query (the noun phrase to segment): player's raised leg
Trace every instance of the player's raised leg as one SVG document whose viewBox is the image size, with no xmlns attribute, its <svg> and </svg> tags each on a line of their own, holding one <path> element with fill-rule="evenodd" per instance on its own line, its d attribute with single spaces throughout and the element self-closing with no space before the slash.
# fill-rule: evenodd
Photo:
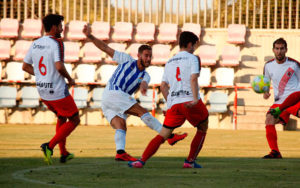
<svg viewBox="0 0 300 188">
<path fill-rule="evenodd" d="M 281 105 L 275 108 L 271 109 L 270 110 L 271 115 L 272 115 L 276 118 L 280 117 L 279 116 L 282 112 L 284 110 L 289 107 L 293 106 L 294 105 L 300 101 L 300 92 L 298 91 L 299 92 L 295 92 L 288 96 Z"/>
</svg>

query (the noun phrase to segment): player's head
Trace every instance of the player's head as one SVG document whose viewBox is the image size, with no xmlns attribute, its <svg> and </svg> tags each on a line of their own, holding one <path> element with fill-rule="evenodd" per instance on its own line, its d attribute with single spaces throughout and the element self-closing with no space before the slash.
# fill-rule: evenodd
<svg viewBox="0 0 300 188">
<path fill-rule="evenodd" d="M 48 14 L 48 15 L 44 17 L 42 21 L 43 23 L 44 28 L 46 32 L 47 33 L 51 32 L 55 37 L 59 38 L 61 37 L 60 34 L 61 34 L 63 30 L 62 23 L 64 19 L 64 17 L 60 15 L 56 14 Z"/>
<path fill-rule="evenodd" d="M 193 53 L 194 51 L 195 45 L 198 41 L 199 39 L 194 33 L 187 31 L 185 31 L 181 33 L 179 39 L 179 46 L 182 50 L 183 48 L 186 49 L 188 52 Z"/>
<path fill-rule="evenodd" d="M 275 57 L 275 59 L 279 62 L 280 62 L 284 61 L 286 56 L 285 55 L 287 51 L 287 42 L 282 38 L 280 38 L 276 40 L 273 43 L 273 50 Z"/>
<path fill-rule="evenodd" d="M 143 67 L 147 67 L 150 66 L 152 57 L 152 48 L 148 45 L 141 45 L 138 50 L 138 60 L 141 64 Z"/>
</svg>

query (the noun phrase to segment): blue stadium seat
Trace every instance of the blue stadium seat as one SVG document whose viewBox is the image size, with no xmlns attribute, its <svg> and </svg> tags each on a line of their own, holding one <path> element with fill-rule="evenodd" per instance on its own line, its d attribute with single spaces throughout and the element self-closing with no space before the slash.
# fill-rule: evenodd
<svg viewBox="0 0 300 188">
<path fill-rule="evenodd" d="M 92 100 L 93 98 L 93 103 L 91 104 L 91 108 L 96 109 L 100 109 L 101 107 L 102 95 L 105 88 L 94 88 L 93 91 Z"/>
<path fill-rule="evenodd" d="M 21 90 L 21 95 L 22 103 L 17 107 L 22 108 L 35 108 L 39 107 L 39 103 L 40 97 L 36 87 L 23 87 Z"/>
</svg>

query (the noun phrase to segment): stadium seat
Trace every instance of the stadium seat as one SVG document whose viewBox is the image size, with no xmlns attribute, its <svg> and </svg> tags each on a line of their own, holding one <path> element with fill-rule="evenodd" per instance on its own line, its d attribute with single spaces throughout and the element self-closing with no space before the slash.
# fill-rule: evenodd
<svg viewBox="0 0 300 188">
<path fill-rule="evenodd" d="M 148 84 L 153 85 L 160 85 L 161 83 L 164 71 L 164 67 L 154 66 L 149 66 L 146 70 L 150 76 L 151 78 L 150 83 Z"/>
<path fill-rule="evenodd" d="M 133 43 L 129 46 L 128 50 L 129 48 L 129 53 L 134 59 L 138 59 L 137 54 L 138 56 L 138 48 L 143 44 L 137 43 Z"/>
<path fill-rule="evenodd" d="M 23 87 L 21 90 L 21 104 L 19 104 L 18 108 L 35 108 L 39 107 L 39 103 L 40 97 L 38 91 L 36 87 L 32 87 L 28 86 L 30 87 Z"/>
<path fill-rule="evenodd" d="M 135 40 L 138 42 L 150 42 L 154 41 L 155 27 L 156 26 L 152 23 L 145 22 L 141 22 L 137 24 L 136 31 Z"/>
<path fill-rule="evenodd" d="M 77 77 L 76 82 L 83 83 L 91 83 L 95 81 L 94 76 L 95 78 L 95 65 L 85 64 L 81 64 L 79 65 L 78 65 L 76 69 L 76 73 Z"/>
<path fill-rule="evenodd" d="M 10 59 L 10 49 L 11 51 L 10 41 L 8 40 L 1 40 L 0 38 L 0 60 L 6 60 Z"/>
<path fill-rule="evenodd" d="M 102 51 L 98 48 L 91 42 L 88 42 L 84 44 L 83 49 L 83 56 L 82 61 L 84 62 L 97 63 L 101 62 L 102 58 L 104 55 Z"/>
<path fill-rule="evenodd" d="M 42 36 L 41 34 L 42 30 L 42 21 L 39 19 L 25 19 L 22 25 L 23 25 L 23 30 L 21 34 L 22 38 L 31 39 L 38 38 Z"/>
<path fill-rule="evenodd" d="M 87 107 L 88 94 L 88 90 L 84 88 L 74 88 L 74 95 L 73 97 L 76 105 L 78 109 L 82 109 Z"/>
<path fill-rule="evenodd" d="M 8 108 L 12 108 L 16 106 L 16 103 L 17 91 L 16 87 L 4 86 L 0 86 L 0 108 L 4 108 L 5 114 L 5 123 L 8 123 Z"/>
<path fill-rule="evenodd" d="M 200 40 L 201 28 L 200 24 L 192 23 L 184 23 L 183 27 L 182 28 L 182 32 L 184 31 L 188 31 L 193 32 Z"/>
<path fill-rule="evenodd" d="M 159 27 L 159 33 L 157 39 L 159 43 L 172 43 L 177 41 L 177 38 L 178 28 L 177 24 L 169 23 L 161 23 Z"/>
<path fill-rule="evenodd" d="M 69 22 L 67 35 L 67 39 L 72 40 L 85 40 L 86 38 L 85 34 L 82 31 L 84 27 L 87 23 L 83 21 L 73 20 Z"/>
<path fill-rule="evenodd" d="M 109 40 L 110 36 L 109 37 L 110 31 L 110 24 L 108 22 L 104 22 L 97 21 L 93 22 L 93 23 L 91 27 L 92 29 L 92 34 L 97 38 L 101 40 Z"/>
<path fill-rule="evenodd" d="M 19 23 L 17 19 L 6 18 L 2 18 L 0 22 L 0 37 L 3 38 L 17 38 L 18 36 L 19 27 Z"/>
<path fill-rule="evenodd" d="M 131 41 L 132 39 L 133 26 L 131 22 L 116 22 L 114 28 L 114 32 L 112 36 L 112 40 L 118 42 L 120 42 Z"/>
<path fill-rule="evenodd" d="M 94 87 L 93 92 L 92 98 L 93 102 L 90 106 L 91 108 L 96 109 L 100 109 L 101 107 L 102 95 L 105 88 L 95 88 Z"/>
<path fill-rule="evenodd" d="M 99 68 L 100 80 L 100 84 L 106 85 L 109 80 L 116 69 L 118 67 L 115 65 L 104 65 L 106 64 L 100 66 L 102 67 Z"/>
<path fill-rule="evenodd" d="M 17 40 L 15 45 L 14 48 L 14 53 L 15 51 L 13 58 L 13 60 L 18 61 L 23 61 L 23 60 L 25 57 L 32 43 L 32 41 L 21 40 Z"/>
<path fill-rule="evenodd" d="M 0 82 L 2 79 L 2 66 L 0 62 Z"/>
<path fill-rule="evenodd" d="M 196 50 L 199 52 L 198 54 L 201 60 L 201 66 L 211 66 L 216 65 L 217 54 L 217 50 L 215 46 L 206 45 L 202 45 Z"/>
<path fill-rule="evenodd" d="M 77 62 L 79 61 L 79 57 L 80 49 L 79 44 L 80 43 L 76 42 L 66 41 L 68 42 L 64 42 L 64 53 L 65 51 L 64 57 L 64 61 L 66 62 L 75 63 L 73 62 Z"/>
<path fill-rule="evenodd" d="M 211 82 L 211 72 L 210 68 L 202 67 L 201 66 L 200 75 L 198 78 L 198 82 L 199 86 L 209 86 Z"/>
<path fill-rule="evenodd" d="M 239 47 L 232 46 L 226 45 L 223 50 L 221 57 L 220 65 L 223 66 L 239 66 L 240 55 L 240 51 Z"/>
<path fill-rule="evenodd" d="M 141 106 L 149 111 L 152 110 L 153 106 L 155 108 L 157 108 L 158 95 L 156 90 L 154 90 L 155 97 L 154 98 L 154 102 L 153 99 L 153 89 L 148 89 L 146 95 L 147 96 L 145 96 L 140 93 L 139 98 L 140 104 Z"/>
<path fill-rule="evenodd" d="M 246 30 L 246 26 L 241 24 L 230 24 L 228 27 L 228 37 L 227 42 L 233 44 L 244 44 L 245 42 Z"/>
<path fill-rule="evenodd" d="M 108 46 L 115 50 L 122 52 L 123 52 L 127 51 L 125 50 L 126 48 L 126 44 L 118 43 L 109 43 Z M 113 61 L 111 57 L 106 54 L 105 62 L 108 63 L 115 63 L 117 62 Z"/>
<path fill-rule="evenodd" d="M 234 84 L 234 70 L 233 68 L 229 68 L 221 67 L 216 69 L 216 77 L 217 85 L 222 86 L 233 86 Z"/>
<path fill-rule="evenodd" d="M 210 94 L 209 99 L 210 107 L 208 111 L 210 112 L 208 113 L 224 113 L 228 111 L 227 107 L 228 101 L 228 95 L 226 93 L 215 91 Z"/>
<path fill-rule="evenodd" d="M 158 64 L 162 65 L 166 63 L 169 59 L 170 55 L 170 47 L 169 45 L 159 44 L 154 44 L 152 47 L 152 64 Z"/>
<path fill-rule="evenodd" d="M 17 82 L 24 81 L 25 76 L 25 72 L 22 69 L 22 67 L 23 63 L 19 62 L 8 62 L 6 66 L 6 68 L 7 80 L 10 81 Z"/>
</svg>

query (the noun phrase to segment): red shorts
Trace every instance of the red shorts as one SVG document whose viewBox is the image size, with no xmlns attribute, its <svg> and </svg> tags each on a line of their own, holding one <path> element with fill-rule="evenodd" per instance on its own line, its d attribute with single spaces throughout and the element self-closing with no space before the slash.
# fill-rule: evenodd
<svg viewBox="0 0 300 188">
<path fill-rule="evenodd" d="M 62 99 L 51 101 L 42 100 L 47 106 L 49 110 L 53 111 L 59 118 L 59 116 L 66 117 L 71 117 L 77 114 L 78 114 L 78 110 L 73 98 L 72 99 L 71 95 L 70 95 Z"/>
<path fill-rule="evenodd" d="M 298 102 L 298 103 L 290 107 L 289 107 L 282 112 L 279 117 L 280 122 L 278 122 L 284 125 L 286 125 L 288 122 L 290 117 L 290 113 L 291 114 L 298 117 L 298 112 L 300 108 L 300 102 Z M 281 104 L 273 104 L 270 108 L 267 113 L 268 114 L 270 113 L 270 109 L 278 107 Z"/>
<path fill-rule="evenodd" d="M 179 127 L 184 123 L 186 119 L 195 127 L 196 127 L 200 124 L 208 119 L 208 111 L 206 107 L 203 103 L 201 99 L 196 105 L 191 108 L 187 108 L 183 105 L 188 102 L 176 104 L 171 107 L 171 109 L 167 110 L 165 119 L 163 125 L 164 127 L 173 129 Z"/>
</svg>

